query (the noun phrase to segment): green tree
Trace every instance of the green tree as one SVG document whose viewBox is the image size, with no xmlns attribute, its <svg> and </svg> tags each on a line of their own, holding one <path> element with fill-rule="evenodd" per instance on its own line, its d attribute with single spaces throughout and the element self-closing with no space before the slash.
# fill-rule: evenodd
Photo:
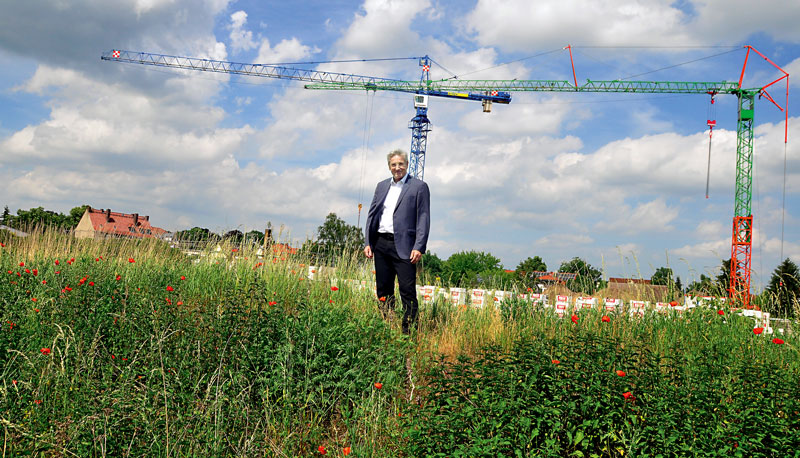
<svg viewBox="0 0 800 458">
<path fill-rule="evenodd" d="M 576 257 L 571 260 L 562 263 L 559 269 L 559 272 L 577 273 L 576 278 L 567 282 L 567 287 L 572 291 L 585 293 L 591 295 L 598 289 L 604 287 L 604 283 L 602 280 L 602 273 L 597 269 L 593 267 L 583 259 Z"/>
<path fill-rule="evenodd" d="M 444 275 L 449 284 L 466 286 L 491 285 L 499 280 L 504 280 L 506 276 L 499 259 L 489 253 L 473 251 L 456 252 L 449 257 L 445 264 Z"/>
<path fill-rule="evenodd" d="M 241 244 L 244 237 L 244 235 L 239 229 L 235 229 L 229 231 L 223 235 L 223 240 L 229 243 L 237 246 Z"/>
<path fill-rule="evenodd" d="M 539 255 L 538 256 L 530 257 L 520 262 L 515 270 L 515 273 L 519 281 L 526 287 L 533 288 L 537 282 L 537 278 L 533 272 L 544 272 L 548 270 L 546 264 Z"/>
<path fill-rule="evenodd" d="M 65 225 L 65 215 L 50 210 L 46 210 L 41 206 L 27 210 L 17 209 L 17 215 L 13 220 L 15 228 L 21 230 L 31 230 L 37 227 L 45 228 L 43 227 L 63 229 Z"/>
<path fill-rule="evenodd" d="M 676 278 L 672 269 L 668 267 L 659 267 L 651 277 L 651 283 L 654 285 L 660 285 L 667 286 L 668 296 L 673 297 L 680 293 L 682 286 L 680 282 L 680 277 Z"/>
<path fill-rule="evenodd" d="M 68 229 L 74 229 L 79 223 L 87 209 L 91 206 L 88 205 L 83 205 L 81 206 L 73 207 L 70 211 L 68 216 L 65 219 L 69 226 Z"/>
<path fill-rule="evenodd" d="M 343 255 L 348 256 L 357 251 L 361 251 L 365 245 L 364 236 L 361 230 L 358 226 L 348 224 L 334 213 L 329 213 L 323 224 L 318 228 L 316 243 L 310 244 L 312 253 L 322 255 L 331 260 L 333 260 Z"/>
<path fill-rule="evenodd" d="M 535 257 L 530 257 L 520 262 L 516 268 L 515 272 L 521 276 L 525 276 L 531 273 L 536 271 L 541 272 L 547 271 L 547 267 L 545 263 L 540 256 L 533 256 Z"/>
<path fill-rule="evenodd" d="M 10 213 L 9 207 L 6 205 L 2 214 L 2 216 L 0 219 L 0 224 L 6 225 L 10 225 L 11 222 L 10 219 L 12 216 Z"/>
<path fill-rule="evenodd" d="M 264 240 L 265 236 L 263 232 L 256 230 L 252 230 L 244 234 L 244 243 L 251 245 L 260 246 L 264 244 Z"/>
<path fill-rule="evenodd" d="M 730 287 L 731 265 L 731 259 L 723 260 L 720 269 L 720 274 L 717 275 L 716 280 L 718 287 L 722 293 L 719 295 L 728 296 L 727 292 L 728 292 Z"/>
<path fill-rule="evenodd" d="M 654 285 L 661 285 L 668 286 L 673 283 L 673 269 L 666 267 L 659 267 L 651 277 L 651 283 Z"/>
<path fill-rule="evenodd" d="M 773 300 L 776 304 L 775 312 L 785 316 L 795 316 L 798 312 L 800 297 L 800 271 L 797 265 L 787 257 L 775 270 L 772 275 L 768 287 L 765 289 L 772 295 Z"/>
<path fill-rule="evenodd" d="M 426 283 L 436 283 L 436 279 L 439 279 L 438 284 L 445 286 L 450 286 L 443 283 L 445 268 L 445 261 L 441 260 L 435 253 L 425 252 L 420 261 L 423 281 Z"/>
<path fill-rule="evenodd" d="M 27 210 L 17 209 L 17 216 L 11 215 L 6 205 L 3 214 L 3 224 L 21 230 L 31 230 L 37 227 L 56 229 L 67 231 L 74 229 L 79 222 L 88 205 L 74 207 L 68 215 L 45 209 L 41 206 Z"/>
<path fill-rule="evenodd" d="M 178 231 L 174 234 L 176 239 L 182 241 L 196 241 L 194 242 L 207 241 L 217 238 L 216 234 L 215 234 L 206 228 L 194 227 L 188 230 Z"/>
<path fill-rule="evenodd" d="M 712 277 L 706 276 L 705 274 L 701 274 L 699 280 L 694 281 L 688 285 L 686 292 L 695 295 L 699 295 L 712 296 L 721 294 L 719 283 Z"/>
</svg>

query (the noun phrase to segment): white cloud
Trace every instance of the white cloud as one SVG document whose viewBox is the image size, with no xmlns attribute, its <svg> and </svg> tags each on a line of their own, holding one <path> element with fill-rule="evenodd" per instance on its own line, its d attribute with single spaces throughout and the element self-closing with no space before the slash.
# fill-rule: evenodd
<svg viewBox="0 0 800 458">
<path fill-rule="evenodd" d="M 419 14 L 430 7 L 430 0 L 411 0 L 400 2 L 388 0 L 365 0 L 363 7 L 363 14 L 356 13 L 350 26 L 337 44 L 336 48 L 342 48 L 349 54 L 363 58 L 374 57 L 383 57 L 387 55 L 408 55 L 410 50 L 413 54 L 419 55 L 420 49 L 420 36 L 415 32 L 411 31 L 412 20 Z"/>
<path fill-rule="evenodd" d="M 241 10 L 235 12 L 230 16 L 231 22 L 229 26 L 230 32 L 229 37 L 231 42 L 231 46 L 234 53 L 244 50 L 254 49 L 259 44 L 254 40 L 252 31 L 246 30 L 245 27 L 247 20 L 247 13 Z"/>
<path fill-rule="evenodd" d="M 598 231 L 613 232 L 625 234 L 650 234 L 662 232 L 668 232 L 674 230 L 672 224 L 679 214 L 678 208 L 668 206 L 662 197 L 649 202 L 641 203 L 632 209 L 627 204 L 617 208 L 606 208 L 606 217 L 602 218 L 595 226 Z"/>
<path fill-rule="evenodd" d="M 692 41 L 683 30 L 682 24 L 685 18 L 681 11 L 663 2 L 655 0 L 636 1 L 594 0 L 580 0 L 570 1 L 548 0 L 533 2 L 525 0 L 515 0 L 499 3 L 487 0 L 479 0 L 475 8 L 467 16 L 467 30 L 474 35 L 478 43 L 484 46 L 495 46 L 505 50 L 522 52 L 529 51 L 534 43 L 536 49 L 552 49 L 570 44 L 585 43 L 597 46 L 609 46 L 625 44 L 633 42 L 642 45 L 658 45 L 668 42 L 672 44 L 688 44 Z"/>
<path fill-rule="evenodd" d="M 513 0 L 500 3 L 487 0 L 480 0 L 466 18 L 466 28 L 481 46 L 496 46 L 503 50 L 525 52 L 535 43 L 535 49 L 552 49 L 567 45 L 622 46 L 634 43 L 638 46 L 677 46 L 737 43 L 750 38 L 754 33 L 761 32 L 780 40 L 800 43 L 800 33 L 796 25 L 796 19 L 800 14 L 800 4 L 775 0 L 768 1 L 755 10 L 744 0 L 727 1 L 719 0 L 701 0 L 673 3 L 656 0 L 574 0 L 570 1 L 548 0 L 533 2 L 525 0 Z"/>
<path fill-rule="evenodd" d="M 695 231 L 698 237 L 705 239 L 712 239 L 717 237 L 728 229 L 728 225 L 723 225 L 721 221 L 712 220 L 714 221 L 705 220 L 698 223 Z"/>
<path fill-rule="evenodd" d="M 726 258 L 730 258 L 730 254 L 731 242 L 730 238 L 723 238 L 711 241 L 706 241 L 694 244 L 688 244 L 672 251 L 672 254 L 683 258 L 694 259 L 706 259 L 712 257 L 720 259 Z"/>
<path fill-rule="evenodd" d="M 584 234 L 553 234 L 541 238 L 536 241 L 534 245 L 542 245 L 552 247 L 559 247 L 564 248 L 573 247 L 576 245 L 590 245 L 596 241 L 591 236 Z"/>
<path fill-rule="evenodd" d="M 265 39 L 260 43 L 258 55 L 255 62 L 265 64 L 303 61 L 314 54 L 321 52 L 319 48 L 304 45 L 296 38 L 282 40 L 275 46 L 271 48 L 269 40 Z"/>
<path fill-rule="evenodd" d="M 791 61 L 790 63 L 783 66 L 783 70 L 790 74 L 789 81 L 790 87 L 797 88 L 795 87 L 800 87 L 800 78 L 797 76 L 800 75 L 800 56 Z M 795 74 L 794 78 L 790 77 Z"/>
<path fill-rule="evenodd" d="M 558 134 L 567 122 L 573 122 L 577 119 L 585 118 L 589 115 L 585 111 L 557 102 L 561 99 L 557 96 L 549 97 L 540 103 L 524 103 L 525 99 L 531 100 L 523 96 L 520 102 L 513 102 L 507 106 L 494 104 L 494 110 L 490 113 L 484 113 L 478 109 L 472 110 L 460 119 L 461 127 L 471 132 L 506 137 L 541 134 Z"/>
</svg>

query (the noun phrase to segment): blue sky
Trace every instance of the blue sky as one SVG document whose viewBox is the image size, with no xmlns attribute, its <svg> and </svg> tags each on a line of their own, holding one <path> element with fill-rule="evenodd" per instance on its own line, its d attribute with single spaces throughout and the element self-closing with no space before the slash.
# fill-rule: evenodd
<svg viewBox="0 0 800 458">
<path fill-rule="evenodd" d="M 0 15 L 0 202 L 13 210 L 41 206 L 63 212 L 82 204 L 150 215 L 153 224 L 173 230 L 202 226 L 217 231 L 262 229 L 268 220 L 296 244 L 311 236 L 330 211 L 356 225 L 359 201 L 368 206 L 376 181 L 389 176 L 384 159 L 386 152 L 411 145 L 408 123 L 414 112 L 410 94 L 311 91 L 294 82 L 184 72 L 100 61 L 100 53 L 114 48 L 244 62 L 262 63 L 406 57 L 428 54 L 446 69 L 433 67 L 432 79 L 456 74 L 468 79 L 573 79 L 566 44 L 572 44 L 578 81 L 622 78 L 681 81 L 738 81 L 746 46 L 751 44 L 792 75 L 800 74 L 800 3 L 768 0 L 755 9 L 745 1 L 563 0 L 456 1 L 408 0 L 277 2 L 270 1 L 86 0 L 67 2 L 5 2 Z M 529 256 L 541 256 L 552 270 L 577 255 L 610 276 L 649 277 L 657 267 L 670 265 L 686 283 L 715 271 L 730 254 L 736 147 L 736 98 L 718 95 L 712 152 L 710 199 L 705 199 L 709 97 L 693 95 L 570 94 L 514 93 L 512 103 L 483 114 L 479 102 L 431 99 L 429 116 L 432 121 L 425 175 L 432 192 L 432 230 L 428 249 L 443 258 L 461 250 L 491 251 L 510 269 Z M 780 260 L 784 168 L 783 113 L 766 100 L 757 101 L 753 211 L 755 217 L 753 287 L 760 290 Z M 800 263 L 800 126 L 790 110 L 783 255 Z M 416 80 L 420 70 L 415 61 L 317 64 L 323 70 Z M 745 87 L 763 86 L 781 74 L 761 58 L 752 55 L 745 76 Z M 796 94 L 800 77 L 791 78 L 789 109 L 800 106 Z M 769 91 L 784 106 L 785 86 L 782 82 Z"/>
</svg>

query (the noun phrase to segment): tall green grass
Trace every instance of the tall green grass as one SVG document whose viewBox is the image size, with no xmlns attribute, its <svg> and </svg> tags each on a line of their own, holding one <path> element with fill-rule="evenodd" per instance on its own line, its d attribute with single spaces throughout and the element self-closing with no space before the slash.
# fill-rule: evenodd
<svg viewBox="0 0 800 458">
<path fill-rule="evenodd" d="M 187 257 L 159 241 L 79 240 L 47 231 L 25 238 L 6 239 L 0 253 L 0 417 L 3 456 L 320 456 L 320 446 L 330 456 L 363 456 L 737 456 L 790 456 L 800 449 L 800 364 L 795 336 L 783 336 L 783 345 L 753 333 L 752 321 L 726 311 L 698 310 L 682 315 L 654 315 L 639 319 L 615 314 L 604 323 L 598 310 L 577 313 L 577 324 L 515 299 L 484 309 L 454 307 L 441 300 L 422 305 L 418 330 L 409 337 L 400 334 L 399 320 L 383 321 L 372 291 L 351 287 L 343 279 L 369 280 L 372 270 L 356 253 L 307 280 L 308 258 L 284 255 L 257 258 L 255 249 L 210 246 L 201 256 Z"/>
</svg>

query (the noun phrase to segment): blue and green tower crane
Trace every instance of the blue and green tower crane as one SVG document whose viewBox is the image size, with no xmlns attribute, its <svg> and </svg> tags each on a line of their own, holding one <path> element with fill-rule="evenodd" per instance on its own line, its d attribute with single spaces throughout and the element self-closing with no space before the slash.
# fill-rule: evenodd
<svg viewBox="0 0 800 458">
<path fill-rule="evenodd" d="M 783 111 L 788 123 L 788 106 L 782 107 L 767 93 L 767 88 L 785 79 L 788 105 L 788 74 L 753 47 L 746 45 L 747 53 L 739 82 L 695 82 L 599 80 L 588 80 L 583 85 L 578 84 L 573 65 L 573 82 L 565 80 L 468 80 L 453 78 L 434 80 L 430 79 L 430 69 L 433 61 L 429 56 L 408 58 L 416 60 L 422 69 L 420 80 L 412 81 L 306 69 L 283 65 L 253 64 L 121 50 L 110 50 L 101 55 L 101 60 L 210 72 L 304 81 L 306 89 L 321 90 L 394 91 L 414 94 L 415 115 L 408 124 L 412 132 L 409 174 L 423 180 L 428 134 L 431 130 L 428 115 L 428 97 L 441 97 L 481 101 L 484 112 L 489 112 L 493 103 L 511 103 L 511 92 L 615 93 L 650 94 L 661 93 L 710 95 L 727 94 L 736 96 L 738 101 L 735 203 L 732 229 L 730 282 L 728 292 L 733 305 L 750 308 L 750 282 L 753 218 L 751 205 L 755 98 L 765 97 Z M 751 49 L 783 73 L 781 77 L 763 87 L 743 88 L 742 81 Z M 566 46 L 569 50 L 572 61 L 572 46 Z"/>
</svg>

